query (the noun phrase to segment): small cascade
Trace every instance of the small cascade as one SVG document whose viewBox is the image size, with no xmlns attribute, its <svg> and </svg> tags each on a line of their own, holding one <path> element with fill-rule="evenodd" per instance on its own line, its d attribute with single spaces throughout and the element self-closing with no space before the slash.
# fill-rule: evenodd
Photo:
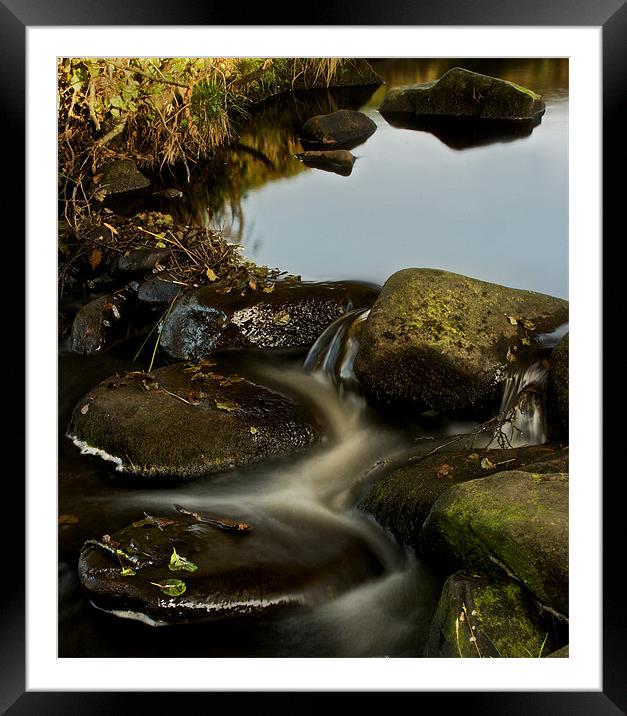
<svg viewBox="0 0 627 716">
<path fill-rule="evenodd" d="M 520 447 L 539 444 L 546 442 L 545 389 L 549 371 L 549 362 L 545 351 L 541 351 L 526 365 L 517 365 L 510 367 L 504 382 L 504 390 L 499 414 L 507 420 L 498 430 L 489 447 L 495 447 L 494 442 L 498 442 L 500 447 Z"/>
<path fill-rule="evenodd" d="M 354 360 L 360 344 L 360 338 L 364 323 L 371 310 L 362 308 L 346 312 L 326 328 L 318 338 L 311 348 L 303 365 L 305 371 L 323 377 L 334 385 L 340 396 L 357 395 L 361 394 L 361 387 L 353 371 Z"/>
</svg>

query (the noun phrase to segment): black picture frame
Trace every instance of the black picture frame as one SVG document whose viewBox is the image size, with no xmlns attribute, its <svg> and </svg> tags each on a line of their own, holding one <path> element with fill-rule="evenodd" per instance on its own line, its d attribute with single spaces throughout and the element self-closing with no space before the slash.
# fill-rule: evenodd
<svg viewBox="0 0 627 716">
<path fill-rule="evenodd" d="M 0 46 L 4 50 L 0 70 L 3 133 L 17 153 L 2 197 L 17 217 L 17 238 L 25 227 L 19 220 L 25 213 L 24 173 L 25 139 L 25 55 L 26 29 L 33 26 L 156 25 L 302 25 L 529 26 L 593 26 L 602 28 L 603 66 L 603 195 L 604 227 L 619 226 L 618 213 L 623 203 L 619 169 L 623 169 L 617 124 L 625 122 L 620 108 L 624 97 L 627 45 L 627 6 L 624 0 L 602 0 L 574 3 L 564 0 L 477 0 L 471 3 L 460 0 L 434 0 L 430 2 L 356 3 L 319 3 L 314 7 L 300 6 L 288 14 L 264 3 L 245 9 L 246 23 L 232 22 L 237 13 L 226 3 L 158 0 L 113 0 L 100 4 L 74 0 L 0 0 Z M 181 698 L 195 697 L 206 711 L 224 707 L 221 703 L 227 696 L 231 706 L 257 713 L 271 707 L 274 712 L 319 710 L 329 694 L 278 693 L 201 694 L 116 692 L 26 692 L 25 568 L 19 565 L 20 516 L 25 508 L 25 490 L 17 472 L 5 487 L 5 502 L 18 522 L 18 528 L 3 520 L 4 545 L 11 544 L 11 590 L 3 591 L 0 618 L 0 712 L 13 714 L 102 714 L 150 711 L 149 696 L 159 700 L 154 713 L 181 712 Z M 621 600 L 619 550 L 622 543 L 620 485 L 623 477 L 603 483 L 603 659 L 602 692 L 415 692 L 403 694 L 423 706 L 428 701 L 446 710 L 460 708 L 464 713 L 497 714 L 576 714 L 613 715 L 627 712 L 625 608 Z M 331 694 L 336 708 L 355 708 L 354 694 Z M 392 694 L 366 694 L 375 708 Z M 603 281 L 603 306 L 610 305 L 607 283 Z M 19 240 L 14 266 L 24 257 Z M 608 328 L 610 319 L 602 316 L 602 328 Z M 19 320 L 14 320 L 13 328 L 19 337 Z"/>
</svg>

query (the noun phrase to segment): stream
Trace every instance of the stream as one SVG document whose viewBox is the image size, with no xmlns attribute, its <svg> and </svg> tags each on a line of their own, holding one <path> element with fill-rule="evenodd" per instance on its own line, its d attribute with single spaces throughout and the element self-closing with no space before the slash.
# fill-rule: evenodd
<svg viewBox="0 0 627 716">
<path fill-rule="evenodd" d="M 328 442 L 297 456 L 241 468 L 188 483 L 155 486 L 117 474 L 114 465 L 82 452 L 65 436 L 71 412 L 82 396 L 99 382 L 119 371 L 146 370 L 145 360 L 132 360 L 144 336 L 132 336 L 92 355 L 76 355 L 62 345 L 59 357 L 59 515 L 77 515 L 78 521 L 59 526 L 59 657 L 420 657 L 445 574 L 401 545 L 358 505 L 369 483 L 364 477 L 373 464 L 415 448 L 419 436 L 428 451 L 431 440 L 472 430 L 479 423 L 417 416 L 383 417 L 370 408 L 351 369 L 368 309 L 348 311 L 323 332 L 307 354 L 263 356 L 246 352 L 237 357 L 273 382 L 305 397 L 329 436 Z M 525 137 L 438 137 L 426 131 L 391 126 L 377 111 L 386 87 L 367 97 L 324 93 L 313 100 L 321 111 L 333 111 L 341 101 L 365 112 L 377 125 L 377 131 L 353 152 L 357 159 L 350 177 L 306 167 L 293 156 L 301 150 L 297 130 L 312 112 L 302 97 L 265 105 L 220 167 L 201 168 L 180 201 L 158 201 L 179 222 L 219 228 L 255 262 L 302 276 L 303 280 L 362 280 L 383 284 L 392 273 L 406 267 L 434 267 L 514 287 L 568 298 L 568 62 L 545 60 L 379 60 L 372 63 L 389 86 L 429 81 L 456 64 L 517 82 L 543 94 L 548 107 L 540 125 Z M 322 570 L 335 542 L 359 543 L 360 561 L 354 574 L 338 574 L 307 603 L 297 595 L 279 609 L 245 612 L 200 623 L 160 626 L 143 615 L 91 603 L 77 576 L 77 559 L 84 540 L 116 532 L 147 514 L 172 514 L 175 503 L 252 523 L 254 531 L 242 548 L 242 569 L 260 564 L 266 569 Z M 510 437 L 514 446 L 545 442 L 545 418 L 540 397 L 547 374 L 545 359 L 560 334 L 541 336 L 536 354 L 505 377 L 501 411 L 515 410 Z M 120 204 L 116 210 L 131 213 L 136 207 Z"/>
</svg>

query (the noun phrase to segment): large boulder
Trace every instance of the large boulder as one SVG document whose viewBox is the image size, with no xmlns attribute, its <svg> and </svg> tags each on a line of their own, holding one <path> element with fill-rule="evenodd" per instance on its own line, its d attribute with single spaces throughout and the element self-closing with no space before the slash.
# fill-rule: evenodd
<svg viewBox="0 0 627 716">
<path fill-rule="evenodd" d="M 391 531 L 400 542 L 418 548 L 421 528 L 436 500 L 444 493 L 455 485 L 486 477 L 504 469 L 540 473 L 568 472 L 568 450 L 546 445 L 539 445 L 512 449 L 440 451 L 414 463 L 409 463 L 388 471 L 374 483 L 360 504 L 363 509 L 374 516 L 378 522 Z"/>
<path fill-rule="evenodd" d="M 167 515 L 139 516 L 135 523 L 107 537 L 105 541 L 86 541 L 81 553 L 78 568 L 80 579 L 94 604 L 119 616 L 139 620 L 152 625 L 209 621 L 214 619 L 273 611 L 289 607 L 318 604 L 382 571 L 382 566 L 361 536 L 338 521 L 332 522 L 309 511 L 295 514 L 264 516 L 264 512 L 252 517 L 241 511 L 231 514 L 199 512 L 194 506 L 191 516 L 169 511 Z M 216 518 L 227 530 L 205 520 Z M 169 568 L 175 552 L 174 568 Z M 177 580 L 168 588 L 168 580 Z"/>
<path fill-rule="evenodd" d="M 563 473 L 549 474 L 528 473 L 516 470 L 504 472 L 453 486 L 435 502 L 422 528 L 421 546 L 424 553 L 434 555 L 463 569 L 510 576 L 520 582 L 540 603 L 562 617 L 568 614 L 568 475 Z"/>
<path fill-rule="evenodd" d="M 376 123 L 362 112 L 351 110 L 342 109 L 326 115 L 317 115 L 306 121 L 301 130 L 300 140 L 304 147 L 312 149 L 350 149 L 362 143 L 376 131 Z"/>
<path fill-rule="evenodd" d="M 477 415 L 494 408 L 500 401 L 505 367 L 525 352 L 533 334 L 551 330 L 565 322 L 568 316 L 568 301 L 531 291 L 515 289 L 440 270 L 415 268 L 398 271 L 387 280 L 366 321 L 359 350 L 355 360 L 355 373 L 369 395 L 380 404 L 407 404 L 414 410 L 436 410 L 451 414 Z"/>
<path fill-rule="evenodd" d="M 569 334 L 567 333 L 552 351 L 547 386 L 547 408 L 550 431 L 554 439 L 568 441 L 569 431 Z"/>
<path fill-rule="evenodd" d="M 517 583 L 508 579 L 494 580 L 482 576 L 457 573 L 446 579 L 431 626 L 425 650 L 425 657 L 464 658 L 536 658 L 546 654 L 554 648 L 550 627 L 531 599 Z"/>
<path fill-rule="evenodd" d="M 313 415 L 293 398 L 228 370 L 227 366 L 211 361 L 195 364 L 166 366 L 150 373 L 132 372 L 108 378 L 84 396 L 75 407 L 67 434 L 85 454 L 95 454 L 116 463 L 118 471 L 153 478 L 166 477 L 184 480 L 273 457 L 279 457 L 305 448 L 321 437 L 322 431 Z"/>
<path fill-rule="evenodd" d="M 356 282 L 305 283 L 287 281 L 274 283 L 272 292 L 249 291 L 242 295 L 235 291 L 225 295 L 211 285 L 190 292 L 177 300 L 164 323 L 160 346 L 171 359 L 194 360 L 219 350 L 238 349 L 263 349 L 304 350 L 310 347 L 326 327 L 346 311 L 372 305 L 380 288 L 372 284 Z"/>
<path fill-rule="evenodd" d="M 421 117 L 471 118 L 485 120 L 506 120 L 513 121 L 530 120 L 544 113 L 545 105 L 540 95 L 512 82 L 473 72 L 462 68 L 457 67 L 449 70 L 438 80 L 426 83 L 389 89 L 379 110 L 382 114 L 399 112 L 408 113 Z"/>
<path fill-rule="evenodd" d="M 83 354 L 93 353 L 120 336 L 127 327 L 130 319 L 130 315 L 137 293 L 137 283 L 130 283 L 123 289 L 97 298 L 84 305 L 77 313 L 73 320 L 70 341 L 70 349 L 75 352 Z"/>
</svg>

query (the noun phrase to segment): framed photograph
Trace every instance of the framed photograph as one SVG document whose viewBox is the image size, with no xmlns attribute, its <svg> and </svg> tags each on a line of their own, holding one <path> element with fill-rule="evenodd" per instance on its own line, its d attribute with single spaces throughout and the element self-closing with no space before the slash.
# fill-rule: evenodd
<svg viewBox="0 0 627 716">
<path fill-rule="evenodd" d="M 616 485 L 603 480 L 602 341 L 602 227 L 621 204 L 609 172 L 619 164 L 614 138 L 622 92 L 627 14 L 620 0 L 586 8 L 461 7 L 363 9 L 320 8 L 319 17 L 286 24 L 254 9 L 246 24 L 233 24 L 223 9 L 135 3 L 113 10 L 76 3 L 2 2 L 4 108 L 11 136 L 25 136 L 26 348 L 26 490 L 14 489 L 11 512 L 25 508 L 24 573 L 11 557 L 12 586 L 1 618 L 3 671 L 0 707 L 10 713 L 107 712 L 152 695 L 167 709 L 195 691 L 280 705 L 283 694 L 309 695 L 313 704 L 329 692 L 390 692 L 472 706 L 483 713 L 615 713 L 625 711 L 623 623 L 612 551 L 619 541 Z M 543 473 L 551 473 L 551 495 L 565 487 L 567 544 L 545 535 L 550 550 L 565 548 L 566 602 L 552 593 L 555 571 L 531 594 L 541 616 L 524 654 L 470 633 L 481 605 L 482 571 L 471 561 L 463 571 L 442 545 L 430 502 L 420 534 L 407 535 L 396 503 L 377 507 L 368 497 L 374 471 L 429 459 L 439 496 L 450 479 L 462 501 L 476 498 L 464 489 L 510 462 L 508 449 L 527 450 L 549 441 L 544 406 L 549 354 L 570 331 L 570 413 L 554 468 L 545 470 L 535 452 L 517 471 L 531 503 Z M 460 398 L 460 390 L 413 393 L 417 377 L 406 371 L 402 351 L 380 359 L 375 316 L 387 341 L 403 316 L 371 308 L 399 289 L 397 275 L 426 293 L 435 279 L 438 291 L 509 291 L 488 306 L 539 300 L 543 307 L 502 311 L 514 339 L 506 347 L 514 402 L 502 398 L 497 419 L 485 408 L 493 398 Z M 420 118 L 409 84 L 425 94 L 459 81 L 479 104 L 498 81 L 517 95 L 529 114 L 505 130 L 501 115 L 470 124 Z M 348 114 L 351 138 L 322 140 L 308 124 L 340 110 Z M 271 94 L 269 77 L 290 96 L 289 106 L 265 104 L 252 123 L 247 93 Z M 192 423 L 208 402 L 219 429 L 212 455 L 183 446 L 207 439 L 206 422 Z M 182 140 L 202 155 L 212 142 L 232 147 L 220 162 L 193 161 Z M 417 541 L 457 564 L 440 572 L 414 553 Z M 197 568 L 209 570 L 217 596 L 198 601 Z M 493 555 L 511 592 L 530 583 Z M 208 631 L 198 614 L 225 607 L 234 613 Z M 472 436 L 459 466 L 445 449 L 459 435 Z M 85 150 L 78 125 L 97 126 L 97 151 Z M 137 105 L 155 121 L 149 137 L 130 118 Z M 208 501 L 195 478 L 222 469 Z M 228 87 L 241 123 L 233 131 L 223 111 Z M 295 461 L 284 455 L 317 441 L 330 446 Z M 445 324 L 425 298 L 423 330 Z M 325 75 L 345 78 L 341 101 L 325 84 Z M 167 282 L 168 298 L 152 298 L 152 275 Z M 295 357 L 312 374 L 327 372 L 319 383 L 292 370 Z M 151 560 L 167 551 L 169 571 L 158 577 Z M 272 616 L 251 623 L 247 613 L 275 604 Z M 177 445 L 174 468 L 161 454 L 159 444 Z M 19 171 L 11 189 L 15 207 L 23 204 Z M 307 97 L 296 90 L 309 81 L 325 90 Z M 220 311 L 204 306 L 202 294 L 219 295 Z M 103 589 L 101 576 L 113 563 L 118 577 Z M 270 329 L 255 324 L 261 297 Z M 541 326 L 527 317 L 551 313 L 554 321 Z M 109 349 L 124 332 L 124 356 Z M 15 529 L 9 532 L 11 555 L 18 554 Z M 167 92 L 175 98 L 167 110 L 158 97 Z M 435 624 L 453 614 L 454 630 Z M 87 250 L 72 238 L 89 234 Z"/>
</svg>

